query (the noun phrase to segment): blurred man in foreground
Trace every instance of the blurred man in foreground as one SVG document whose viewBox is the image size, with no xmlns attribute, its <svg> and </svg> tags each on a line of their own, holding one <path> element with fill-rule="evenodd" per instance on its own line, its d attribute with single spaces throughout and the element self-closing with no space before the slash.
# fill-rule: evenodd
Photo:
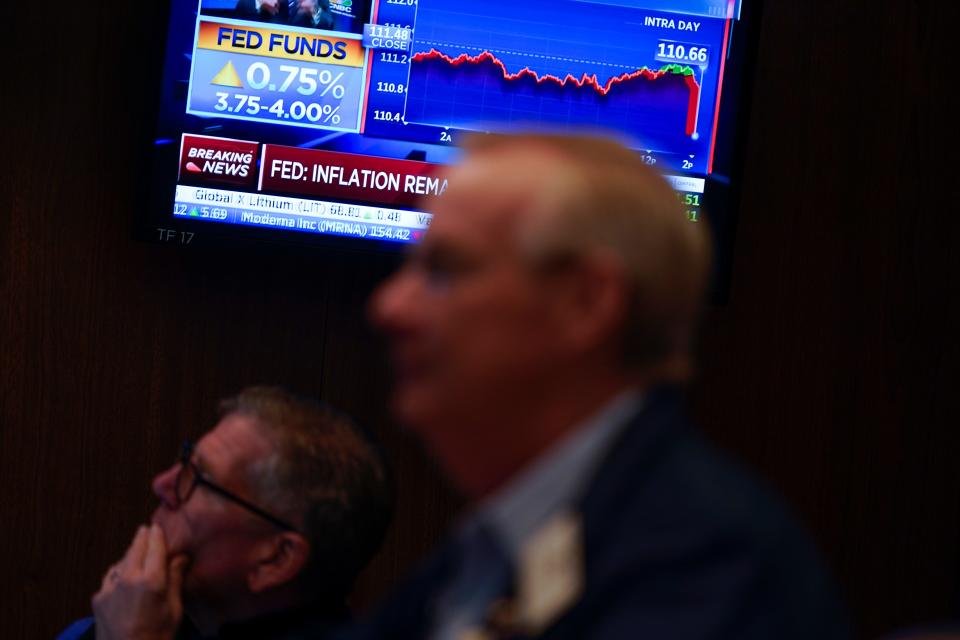
<svg viewBox="0 0 960 640">
<path fill-rule="evenodd" d="M 780 506 L 756 481 L 709 446 L 690 425 L 677 387 L 691 377 L 693 337 L 709 274 L 710 248 L 705 227 L 687 222 L 673 189 L 626 148 L 606 140 L 541 136 L 503 137 L 475 138 L 463 163 L 448 172 L 449 188 L 436 202 L 432 227 L 405 267 L 382 287 L 370 304 L 373 320 L 389 337 L 397 378 L 393 407 L 397 416 L 420 434 L 474 506 L 453 536 L 354 637 L 455 639 L 507 637 L 779 640 L 846 637 L 840 608 L 814 548 Z"/>
<path fill-rule="evenodd" d="M 106 572 L 100 591 L 93 597 L 95 627 L 72 627 L 66 638 L 131 639 L 252 638 L 263 640 L 306 636 L 319 638 L 346 617 L 345 600 L 354 578 L 379 547 L 391 515 L 392 493 L 381 456 L 347 418 L 318 403 L 276 388 L 254 387 L 221 404 L 221 421 L 194 446 L 186 442 L 177 463 L 154 478 L 153 489 L 160 501 L 149 527 L 141 526 L 124 558 Z"/>
</svg>

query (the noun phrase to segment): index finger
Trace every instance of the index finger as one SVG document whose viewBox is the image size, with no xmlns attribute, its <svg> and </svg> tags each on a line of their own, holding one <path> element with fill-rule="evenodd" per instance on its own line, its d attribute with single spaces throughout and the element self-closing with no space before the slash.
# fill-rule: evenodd
<svg viewBox="0 0 960 640">
<path fill-rule="evenodd" d="M 135 536 L 122 561 L 123 569 L 123 573 L 138 572 L 143 568 L 143 560 L 146 550 L 148 531 L 145 526 L 140 526 Z"/>
<path fill-rule="evenodd" d="M 144 571 L 149 576 L 163 576 L 165 579 L 167 563 L 167 556 L 165 540 L 162 529 L 158 525 L 154 524 L 150 526 L 144 561 Z"/>
</svg>

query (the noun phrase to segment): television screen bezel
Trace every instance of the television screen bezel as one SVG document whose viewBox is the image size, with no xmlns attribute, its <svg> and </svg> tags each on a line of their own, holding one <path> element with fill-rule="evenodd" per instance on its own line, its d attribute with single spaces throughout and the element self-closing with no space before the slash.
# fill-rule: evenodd
<svg viewBox="0 0 960 640">
<path fill-rule="evenodd" d="M 140 110 L 140 156 L 141 178 L 136 190 L 137 202 L 133 208 L 133 236 L 141 241 L 197 248 L 212 247 L 241 250 L 248 256 L 266 256 L 295 252 L 331 251 L 340 254 L 368 256 L 372 254 L 394 256 L 399 260 L 410 248 L 409 244 L 247 226 L 218 224 L 175 217 L 171 213 L 176 182 L 160 180 L 155 141 L 159 127 L 160 103 L 172 0 L 154 3 L 153 17 L 134 30 L 140 44 L 149 43 L 149 77 L 157 79 L 146 86 L 138 86 L 144 107 Z M 730 46 L 728 61 L 733 60 L 725 75 L 719 120 L 732 123 L 732 130 L 718 134 L 717 158 L 726 153 L 729 160 L 728 184 L 724 184 L 715 173 L 707 177 L 703 208 L 704 216 L 712 230 L 714 246 L 714 271 L 710 298 L 714 304 L 724 304 L 729 296 L 737 228 L 744 187 L 743 181 L 749 136 L 748 131 L 759 52 L 763 0 L 749 0 L 744 3 Z M 159 196 L 165 191 L 170 194 L 165 198 Z M 731 82 L 731 73 L 739 75 Z"/>
</svg>

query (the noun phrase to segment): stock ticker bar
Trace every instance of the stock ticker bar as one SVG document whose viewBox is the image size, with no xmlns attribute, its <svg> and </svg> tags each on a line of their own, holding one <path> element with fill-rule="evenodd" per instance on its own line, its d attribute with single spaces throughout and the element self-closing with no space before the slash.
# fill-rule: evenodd
<svg viewBox="0 0 960 640">
<path fill-rule="evenodd" d="M 347 132 L 360 132 L 361 106 L 364 98 L 367 58 L 359 34 L 318 32 L 283 26 L 253 26 L 248 23 L 226 19 L 210 19 L 201 17 L 198 21 L 193 56 L 187 111 L 193 114 Z"/>
<path fill-rule="evenodd" d="M 173 213 L 174 217 L 319 234 L 356 237 L 404 243 L 418 242 L 428 227 L 432 216 L 426 213 L 372 206 L 347 204 L 274 195 L 177 185 Z"/>
</svg>

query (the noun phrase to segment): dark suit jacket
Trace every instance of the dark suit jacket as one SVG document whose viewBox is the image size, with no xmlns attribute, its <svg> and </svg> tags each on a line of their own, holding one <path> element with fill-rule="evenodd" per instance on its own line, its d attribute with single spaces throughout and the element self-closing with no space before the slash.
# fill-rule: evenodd
<svg viewBox="0 0 960 640">
<path fill-rule="evenodd" d="M 650 393 L 642 411 L 632 418 L 606 456 L 580 502 L 584 530 L 585 586 L 583 597 L 540 636 L 548 639 L 734 640 L 829 640 L 847 638 L 848 632 L 839 599 L 814 547 L 782 506 L 762 485 L 705 442 L 687 421 L 679 392 L 667 389 Z M 397 595 L 361 627 L 351 628 L 344 638 L 424 638 L 431 619 L 431 607 L 457 561 L 455 543 L 447 543 L 419 571 L 396 591 Z"/>
</svg>

